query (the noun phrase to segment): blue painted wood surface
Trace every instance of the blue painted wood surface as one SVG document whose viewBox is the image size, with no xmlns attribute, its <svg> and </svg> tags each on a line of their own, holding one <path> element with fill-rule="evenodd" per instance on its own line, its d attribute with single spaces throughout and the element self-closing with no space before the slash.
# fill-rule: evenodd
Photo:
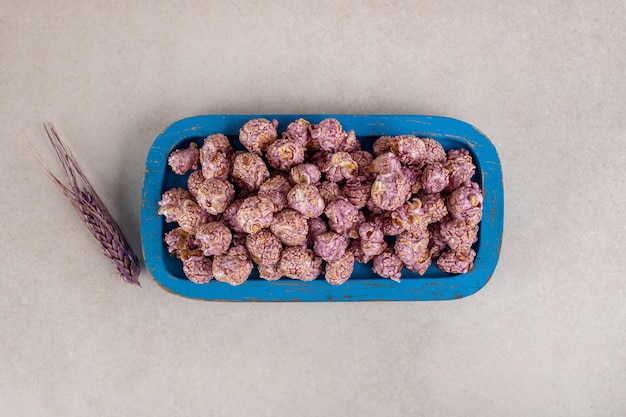
<svg viewBox="0 0 626 417">
<path fill-rule="evenodd" d="M 192 298 L 219 301 L 362 301 L 385 300 L 447 300 L 469 296 L 483 287 L 491 277 L 497 265 L 502 239 L 504 199 L 501 166 L 495 147 L 481 131 L 466 123 L 455 119 L 431 116 L 397 115 L 208 115 L 188 118 L 175 122 L 157 137 L 147 156 L 142 196 L 141 219 L 141 234 L 143 254 L 148 271 L 163 288 L 175 294 Z M 401 283 L 378 277 L 371 271 L 371 264 L 357 264 L 351 277 L 344 285 L 332 286 L 321 277 L 314 281 L 304 282 L 283 278 L 277 281 L 266 281 L 259 278 L 256 268 L 248 281 L 236 287 L 213 280 L 207 284 L 195 284 L 184 277 L 181 262 L 169 255 L 163 241 L 163 234 L 174 227 L 157 214 L 159 200 L 163 192 L 173 187 L 186 187 L 186 176 L 175 175 L 167 165 L 167 157 L 171 151 L 194 141 L 201 145 L 203 138 L 213 133 L 222 133 L 228 136 L 236 147 L 242 148 L 236 139 L 240 128 L 247 120 L 258 117 L 278 120 L 280 133 L 290 122 L 302 117 L 314 124 L 328 117 L 338 118 L 345 130 L 354 129 L 364 148 L 370 150 L 374 140 L 383 135 L 409 134 L 437 139 L 447 151 L 452 148 L 465 148 L 469 150 L 477 167 L 473 180 L 481 184 L 484 195 L 483 218 L 481 223 L 478 242 L 474 246 L 477 253 L 473 269 L 465 274 L 456 275 L 444 273 L 432 265 L 423 277 L 404 268 Z"/>
</svg>

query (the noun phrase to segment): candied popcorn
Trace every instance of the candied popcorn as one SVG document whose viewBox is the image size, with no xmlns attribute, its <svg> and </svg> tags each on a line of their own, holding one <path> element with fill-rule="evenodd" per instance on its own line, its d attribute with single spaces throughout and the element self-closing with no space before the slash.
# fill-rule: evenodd
<svg viewBox="0 0 626 417">
<path fill-rule="evenodd" d="M 431 262 L 430 260 L 429 239 L 428 235 L 414 235 L 406 231 L 397 236 L 394 248 L 397 255 L 407 268 L 412 271 L 417 272 L 421 275 L 423 275 Z"/>
<path fill-rule="evenodd" d="M 253 268 L 253 264 L 248 257 L 245 247 L 239 245 L 231 248 L 228 251 L 225 255 L 218 255 L 213 258 L 213 267 L 212 269 L 214 277 L 217 281 L 224 282 L 234 286 L 239 285 L 246 281 L 251 273 Z"/>
<path fill-rule="evenodd" d="M 169 223 L 177 221 L 177 217 L 178 209 L 182 202 L 191 198 L 190 193 L 182 188 L 173 188 L 163 193 L 161 200 L 158 203 L 159 208 L 157 214 L 165 216 L 165 221 Z"/>
<path fill-rule="evenodd" d="M 188 148 L 184 149 L 176 149 L 168 156 L 168 164 L 171 168 L 173 172 L 179 175 L 183 175 L 189 171 L 189 170 L 198 168 L 198 164 L 200 152 L 196 143 L 191 142 Z"/>
<path fill-rule="evenodd" d="M 426 146 L 421 138 L 411 135 L 401 135 L 395 137 L 391 142 L 391 150 L 402 164 L 411 165 L 416 165 L 421 163 L 425 159 L 426 153 Z"/>
<path fill-rule="evenodd" d="M 304 119 L 300 118 L 295 121 L 290 123 L 287 127 L 285 131 L 282 135 L 283 138 L 291 140 L 297 142 L 305 147 L 311 138 L 310 134 L 311 124 Z"/>
<path fill-rule="evenodd" d="M 274 219 L 274 205 L 270 199 L 256 196 L 252 196 L 244 199 L 236 215 L 236 221 L 244 232 L 249 234 L 258 232 L 265 228 L 269 228 Z"/>
<path fill-rule="evenodd" d="M 318 187 L 318 191 L 323 200 L 325 205 L 327 205 L 335 199 L 341 195 L 341 188 L 337 183 L 328 181 L 323 181 Z"/>
<path fill-rule="evenodd" d="M 445 163 L 447 158 L 446 152 L 442 146 L 439 142 L 431 138 L 422 138 L 425 146 L 425 151 L 424 162 L 436 162 Z"/>
<path fill-rule="evenodd" d="M 338 260 L 345 252 L 348 246 L 349 242 L 347 238 L 340 234 L 330 231 L 321 234 L 315 237 L 313 247 L 314 252 L 319 256 L 326 261 L 331 261 Z"/>
<path fill-rule="evenodd" d="M 444 190 L 448 186 L 449 180 L 449 172 L 441 162 L 433 162 L 431 163 L 426 163 L 423 168 L 421 180 L 424 191 L 428 193 L 438 193 Z"/>
<path fill-rule="evenodd" d="M 335 261 L 329 261 L 326 266 L 325 273 L 325 280 L 332 285 L 340 285 L 346 282 L 350 277 L 353 271 L 355 259 L 354 255 L 350 252 L 345 252 L 342 257 Z"/>
<path fill-rule="evenodd" d="M 284 276 L 294 279 L 305 281 L 311 281 L 317 278 L 322 272 L 322 259 L 314 254 L 312 250 L 299 246 L 292 246 L 284 249 L 279 264 L 280 270 Z"/>
<path fill-rule="evenodd" d="M 347 180 L 341 191 L 342 195 L 351 203 L 359 209 L 365 207 L 371 195 L 371 190 L 372 182 L 366 176 L 359 176 L 348 180 Z"/>
<path fill-rule="evenodd" d="M 446 190 L 451 191 L 469 183 L 476 169 L 468 150 L 464 149 L 454 149 L 448 152 L 446 166 L 449 172 L 449 182 Z"/>
<path fill-rule="evenodd" d="M 197 199 L 197 191 L 201 183 L 204 182 L 205 178 L 203 175 L 201 170 L 198 170 L 191 173 L 188 178 L 187 183 L 187 187 L 189 192 L 193 199 Z"/>
<path fill-rule="evenodd" d="M 385 241 L 378 242 L 360 239 L 359 238 L 362 253 L 367 257 L 372 258 L 380 254 L 386 250 L 388 246 Z"/>
<path fill-rule="evenodd" d="M 225 210 L 222 215 L 222 219 L 226 224 L 233 232 L 238 233 L 242 233 L 243 229 L 239 225 L 236 219 L 236 215 L 243 202 L 243 199 L 237 199 L 232 202 Z"/>
<path fill-rule="evenodd" d="M 358 230 L 358 235 L 361 240 L 380 243 L 384 241 L 384 234 L 382 228 L 378 225 L 374 223 L 370 222 L 364 222 L 359 225 Z"/>
<path fill-rule="evenodd" d="M 268 146 L 266 153 L 266 157 L 270 165 L 274 168 L 279 170 L 288 171 L 293 167 L 304 162 L 305 150 L 303 145 L 295 141 L 292 141 L 288 139 L 279 139 Z"/>
<path fill-rule="evenodd" d="M 428 224 L 441 221 L 448 213 L 448 211 L 444 200 L 438 192 L 433 194 L 424 194 L 419 197 L 422 204 L 422 210 L 423 218 L 424 222 Z"/>
<path fill-rule="evenodd" d="M 473 262 L 477 253 L 472 249 L 465 253 L 459 252 L 449 249 L 440 255 L 436 262 L 437 267 L 443 271 L 454 274 L 458 274 L 467 273 L 473 266 Z"/>
<path fill-rule="evenodd" d="M 325 205 L 324 201 L 316 187 L 312 185 L 296 184 L 288 193 L 287 198 L 289 207 L 300 212 L 308 218 L 317 217 L 324 212 Z"/>
<path fill-rule="evenodd" d="M 320 182 L 321 177 L 321 173 L 319 169 L 316 165 L 309 163 L 305 163 L 294 166 L 290 171 L 290 179 L 293 184 L 315 185 Z"/>
<path fill-rule="evenodd" d="M 370 152 L 359 150 L 360 151 L 351 152 L 350 155 L 353 160 L 357 163 L 358 167 L 358 175 L 360 176 L 369 175 L 368 170 L 373 160 L 373 156 Z"/>
<path fill-rule="evenodd" d="M 201 148 L 200 161 L 202 165 L 206 157 L 212 155 L 216 153 L 221 152 L 229 156 L 234 152 L 234 150 L 230 143 L 229 139 L 224 135 L 220 133 L 210 135 L 205 138 L 203 145 Z"/>
<path fill-rule="evenodd" d="M 282 245 L 277 237 L 267 230 L 263 230 L 254 234 L 249 234 L 246 239 L 245 245 L 248 251 L 250 257 L 256 264 L 265 264 L 269 265 L 276 264 L 280 259 L 282 249 Z"/>
<path fill-rule="evenodd" d="M 457 252 L 467 253 L 471 248 L 472 244 L 478 240 L 478 224 L 474 223 L 468 223 L 459 219 L 454 219 L 440 224 L 440 235 L 446 242 L 451 249 Z"/>
<path fill-rule="evenodd" d="M 464 220 L 470 223 L 477 224 L 481 221 L 482 215 L 483 195 L 479 185 L 472 181 L 468 186 L 463 186 L 453 191 L 447 198 L 447 207 L 450 214 L 453 218 Z"/>
<path fill-rule="evenodd" d="M 337 150 L 345 140 L 347 135 L 343 130 L 341 124 L 335 119 L 329 118 L 323 120 L 317 125 L 311 128 L 311 137 L 319 142 L 319 146 L 323 151 L 333 152 Z"/>
<path fill-rule="evenodd" d="M 393 212 L 388 211 L 382 213 L 373 219 L 373 223 L 374 223 L 380 226 L 386 236 L 395 236 L 401 233 L 404 229 L 402 223 L 397 221 L 397 217 L 394 222 Z"/>
<path fill-rule="evenodd" d="M 274 221 L 270 227 L 271 232 L 286 246 L 297 246 L 306 244 L 309 230 L 309 225 L 306 217 L 296 210 L 290 209 L 284 209 L 276 214 L 274 217 Z"/>
<path fill-rule="evenodd" d="M 184 200 L 176 210 L 177 221 L 181 228 L 188 233 L 195 234 L 195 232 L 200 225 L 208 222 L 210 218 L 209 213 L 193 201 L 191 200 Z"/>
<path fill-rule="evenodd" d="M 418 193 L 422 188 L 421 180 L 422 174 L 421 170 L 417 167 L 413 166 L 402 166 L 401 169 L 402 173 L 406 176 L 407 181 L 411 186 L 411 193 L 414 194 Z"/>
<path fill-rule="evenodd" d="M 180 226 L 170 231 L 164 235 L 164 240 L 167 246 L 169 253 L 176 256 L 176 257 L 180 257 L 181 251 L 186 250 L 196 249 L 196 244 L 194 238 L 194 236 L 186 232 Z"/>
<path fill-rule="evenodd" d="M 252 191 L 259 189 L 262 183 L 269 179 L 270 175 L 269 171 L 262 158 L 257 154 L 249 152 L 237 152 L 234 157 L 232 177 L 236 183 L 247 190 Z"/>
<path fill-rule="evenodd" d="M 276 212 L 284 209 L 288 205 L 287 196 L 292 187 L 284 176 L 280 175 L 276 175 L 265 181 L 260 187 L 257 196 L 266 198 L 272 201 L 274 205 L 274 211 Z"/>
<path fill-rule="evenodd" d="M 384 210 L 394 210 L 402 206 L 410 194 L 410 184 L 406 181 L 406 177 L 400 172 L 390 172 L 388 173 L 378 175 L 372 186 L 371 193 L 372 200 L 374 201 L 375 205 Z"/>
<path fill-rule="evenodd" d="M 376 157 L 384 153 L 391 151 L 391 147 L 394 136 L 382 136 L 376 140 L 373 145 L 373 156 Z"/>
<path fill-rule="evenodd" d="M 223 152 L 216 152 L 216 153 L 204 156 L 202 164 L 202 174 L 205 179 L 215 178 L 223 180 L 229 180 L 233 169 L 230 155 Z"/>
<path fill-rule="evenodd" d="M 369 262 L 372 258 L 364 254 L 361 248 L 361 239 L 354 239 L 350 244 L 346 252 L 349 252 L 353 254 L 355 261 L 361 263 L 365 263 Z"/>
<path fill-rule="evenodd" d="M 376 157 L 372 162 L 368 170 L 370 174 L 375 176 L 380 174 L 387 173 L 397 172 L 401 171 L 401 164 L 397 158 L 396 155 L 391 152 L 386 152 Z"/>
<path fill-rule="evenodd" d="M 271 123 L 268 119 L 260 118 L 258 119 L 253 119 L 244 124 L 239 133 L 239 139 L 242 145 L 250 152 L 256 153 L 258 155 L 264 154 L 271 143 L 272 144 L 277 138 L 277 130 L 278 122 L 274 119 Z"/>
<path fill-rule="evenodd" d="M 432 258 L 439 256 L 447 247 L 447 243 L 445 239 L 441 235 L 440 227 L 442 223 L 436 222 L 438 223 L 433 223 L 428 226 L 429 236 L 430 234 L 429 246 L 429 250 Z"/>
<path fill-rule="evenodd" d="M 339 146 L 337 150 L 350 153 L 360 151 L 361 145 L 357 138 L 354 130 L 347 131 L 347 135 L 344 140 Z"/>
<path fill-rule="evenodd" d="M 283 275 L 278 263 L 270 265 L 264 264 L 258 264 L 257 266 L 259 273 L 260 278 L 264 279 L 268 281 L 272 281 L 279 280 Z"/>
<path fill-rule="evenodd" d="M 358 230 L 359 227 L 361 223 L 365 222 L 366 220 L 365 214 L 360 210 L 358 210 L 357 213 L 356 219 L 353 223 L 349 230 L 348 230 L 342 234 L 345 234 L 343 235 L 351 239 L 355 239 L 359 237 Z"/>
<path fill-rule="evenodd" d="M 356 177 L 358 173 L 358 165 L 347 152 L 336 152 L 324 158 L 321 163 L 320 170 L 324 173 L 327 180 L 333 182 L 337 182 Z"/>
<path fill-rule="evenodd" d="M 220 222 L 213 221 L 201 225 L 197 228 L 195 234 L 197 243 L 205 256 L 220 255 L 226 253 L 232 241 L 232 234 L 228 227 Z"/>
<path fill-rule="evenodd" d="M 328 226 L 334 231 L 338 233 L 343 234 L 349 231 L 358 219 L 358 215 L 359 213 L 358 208 L 351 203 L 344 197 L 337 197 L 325 207 L 324 213 L 328 219 Z"/>
<path fill-rule="evenodd" d="M 372 270 L 378 275 L 384 278 L 389 278 L 397 282 L 400 282 L 401 276 L 401 272 L 404 266 L 402 262 L 392 249 L 386 249 L 384 252 L 374 257 Z"/>
<path fill-rule="evenodd" d="M 196 195 L 198 204 L 210 214 L 215 215 L 223 213 L 229 204 L 233 201 L 235 193 L 234 186 L 229 182 L 215 178 L 209 178 L 199 185 Z"/>
<path fill-rule="evenodd" d="M 187 250 L 182 254 L 181 259 L 183 263 L 183 271 L 186 277 L 192 282 L 198 284 L 204 284 L 209 282 L 213 277 L 213 267 L 211 259 L 203 255 L 201 250 Z"/>
<path fill-rule="evenodd" d="M 424 215 L 422 209 L 422 203 L 420 199 L 415 198 L 408 202 L 407 202 L 397 210 L 391 213 L 392 221 L 398 225 L 403 230 L 409 231 L 413 233 L 424 233 L 427 223 L 424 219 Z"/>
<path fill-rule="evenodd" d="M 325 221 L 321 217 L 312 218 L 308 219 L 308 235 L 307 237 L 308 241 L 313 242 L 315 238 L 319 235 L 328 231 L 328 227 Z"/>
</svg>

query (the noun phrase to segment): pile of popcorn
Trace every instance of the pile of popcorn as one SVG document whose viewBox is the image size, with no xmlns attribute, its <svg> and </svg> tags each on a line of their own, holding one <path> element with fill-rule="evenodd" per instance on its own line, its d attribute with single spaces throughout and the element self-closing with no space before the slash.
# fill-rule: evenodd
<svg viewBox="0 0 626 417">
<path fill-rule="evenodd" d="M 355 262 L 366 263 L 372 261 L 372 269 L 378 276 L 400 282 L 403 267 L 423 275 L 432 263 L 445 272 L 459 274 L 471 270 L 476 254 L 472 246 L 478 239 L 478 225 L 482 217 L 483 196 L 479 185 L 471 180 L 476 168 L 467 149 L 454 149 L 446 152 L 437 140 L 409 135 L 379 137 L 373 145 L 373 152 L 363 151 L 354 131 L 344 131 L 338 120 L 329 117 L 315 126 L 302 118 L 290 123 L 279 139 L 276 122 L 260 118 L 248 121 L 239 131 L 239 140 L 246 151 L 236 151 L 226 136 L 217 132 L 205 138 L 202 147 L 192 142 L 187 148 L 173 150 L 167 162 L 174 173 L 188 176 L 187 189 L 173 187 L 162 195 L 158 212 L 169 223 L 176 222 L 178 226 L 163 236 L 169 252 L 181 260 L 186 278 L 195 283 L 208 283 L 212 278 L 235 286 L 246 282 L 256 264 L 261 279 L 275 280 L 285 277 L 305 281 L 314 280 L 322 274 L 330 284 L 341 285 L 350 278 Z"/>
</svg>

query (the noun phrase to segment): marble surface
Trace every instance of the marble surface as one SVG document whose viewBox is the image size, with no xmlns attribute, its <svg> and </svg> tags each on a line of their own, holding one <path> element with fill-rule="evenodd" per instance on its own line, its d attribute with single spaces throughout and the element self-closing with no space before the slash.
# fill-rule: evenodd
<svg viewBox="0 0 626 417">
<path fill-rule="evenodd" d="M 626 8 L 623 1 L 489 1 L 441 2 L 364 1 L 357 6 L 341 1 L 266 2 L 168 1 L 2 1 L 0 16 L 0 173 L 4 181 L 0 203 L 0 331 L 0 402 L 5 416 L 167 416 L 226 415 L 251 416 L 401 415 L 482 416 L 620 416 L 626 414 L 626 286 L 625 227 L 626 105 Z M 209 303 L 180 298 L 161 290 L 144 270 L 141 288 L 124 285 L 67 203 L 29 157 L 26 136 L 53 162 L 42 132 L 43 121 L 53 121 L 138 252 L 140 194 L 145 156 L 154 138 L 173 121 L 200 113 L 400 113 L 450 116 L 476 125 L 492 139 L 502 159 L 505 188 L 505 232 L 500 261 L 492 280 L 475 296 L 448 302 L 260 304 Z"/>
</svg>

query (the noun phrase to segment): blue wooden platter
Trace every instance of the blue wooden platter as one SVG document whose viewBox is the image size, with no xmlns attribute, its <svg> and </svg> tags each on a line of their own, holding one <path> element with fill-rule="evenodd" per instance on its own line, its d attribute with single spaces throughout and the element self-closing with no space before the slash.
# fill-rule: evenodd
<svg viewBox="0 0 626 417">
<path fill-rule="evenodd" d="M 168 291 L 189 298 L 217 301 L 383 301 L 413 301 L 457 299 L 471 295 L 479 290 L 489 281 L 497 265 L 502 239 L 504 198 L 501 165 L 495 147 L 483 133 L 469 124 L 452 118 L 409 115 L 205 115 L 180 120 L 167 127 L 156 139 L 147 156 L 142 195 L 141 220 L 141 241 L 146 267 L 158 284 Z M 455 275 L 442 272 L 433 264 L 422 277 L 404 268 L 400 284 L 373 274 L 370 264 L 356 264 L 351 278 L 344 285 L 332 286 L 321 277 L 313 281 L 305 282 L 283 278 L 277 281 L 266 281 L 259 278 L 257 268 L 243 285 L 235 286 L 213 280 L 206 284 L 195 284 L 185 278 L 180 261 L 169 255 L 162 236 L 174 226 L 166 223 L 157 213 L 159 201 L 163 192 L 173 187 L 186 187 L 186 176 L 175 175 L 168 167 L 167 158 L 171 151 L 194 141 L 200 145 L 205 137 L 214 133 L 222 133 L 229 137 L 236 148 L 241 147 L 237 139 L 239 130 L 246 121 L 260 117 L 277 120 L 279 133 L 291 122 L 301 117 L 315 124 L 328 117 L 336 118 L 346 130 L 354 129 L 365 150 L 371 149 L 372 144 L 379 136 L 409 134 L 436 139 L 445 149 L 464 148 L 469 150 L 477 167 L 474 180 L 482 186 L 484 197 L 483 214 L 478 241 L 474 246 L 477 253 L 472 270 L 465 274 Z"/>
</svg>

